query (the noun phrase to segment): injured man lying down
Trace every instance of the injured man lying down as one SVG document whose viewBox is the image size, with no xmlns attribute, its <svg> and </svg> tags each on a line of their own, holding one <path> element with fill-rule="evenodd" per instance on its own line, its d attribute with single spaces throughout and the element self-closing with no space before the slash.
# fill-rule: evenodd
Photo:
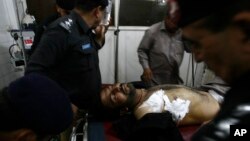
<svg viewBox="0 0 250 141">
<path fill-rule="evenodd" d="M 101 101 L 104 106 L 109 109 L 115 109 L 119 108 L 121 109 L 126 108 L 131 109 L 134 115 L 137 120 L 141 119 L 144 116 L 149 113 L 161 113 L 166 111 L 170 112 L 174 121 L 179 125 L 183 125 L 198 124 L 203 123 L 212 119 L 218 111 L 220 107 L 220 102 L 222 102 L 223 97 L 215 93 L 215 91 L 208 91 L 208 92 L 195 89 L 181 85 L 161 85 L 153 87 L 149 89 L 136 89 L 133 85 L 129 83 L 127 84 L 123 83 L 123 84 L 118 83 L 111 86 L 104 88 L 101 93 Z"/>
</svg>

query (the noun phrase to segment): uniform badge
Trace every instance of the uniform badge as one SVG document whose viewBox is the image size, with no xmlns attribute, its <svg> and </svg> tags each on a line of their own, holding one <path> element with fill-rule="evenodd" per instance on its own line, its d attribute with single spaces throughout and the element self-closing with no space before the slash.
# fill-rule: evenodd
<svg viewBox="0 0 250 141">
<path fill-rule="evenodd" d="M 60 23 L 60 27 L 61 26 L 69 32 L 71 32 L 71 27 L 73 23 L 73 20 L 69 18 L 67 20 Z"/>
<path fill-rule="evenodd" d="M 83 44 L 82 46 L 82 50 L 84 50 L 90 48 L 91 48 L 91 47 L 90 43 L 86 43 L 88 44 Z"/>
</svg>

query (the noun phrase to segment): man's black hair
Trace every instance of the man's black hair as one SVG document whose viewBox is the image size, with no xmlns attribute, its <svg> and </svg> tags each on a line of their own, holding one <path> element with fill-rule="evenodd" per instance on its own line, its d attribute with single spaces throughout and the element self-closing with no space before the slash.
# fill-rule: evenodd
<svg viewBox="0 0 250 141">
<path fill-rule="evenodd" d="M 204 21 L 201 27 L 205 27 L 210 29 L 212 31 L 217 32 L 223 30 L 231 21 L 233 16 L 239 12 L 244 11 L 250 11 L 250 1 L 248 0 L 178 0 L 179 5 L 181 13 L 181 18 L 179 24 L 180 27 L 184 27 L 194 22 L 202 19 L 206 17 L 207 17 Z"/>
<path fill-rule="evenodd" d="M 99 6 L 101 6 L 104 10 L 108 5 L 108 0 L 77 0 L 76 5 L 76 7 L 84 11 L 90 11 L 95 8 Z"/>
</svg>

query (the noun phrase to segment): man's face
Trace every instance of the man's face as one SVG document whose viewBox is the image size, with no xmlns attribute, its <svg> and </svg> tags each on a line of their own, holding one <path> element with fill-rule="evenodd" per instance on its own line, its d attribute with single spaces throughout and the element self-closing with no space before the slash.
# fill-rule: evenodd
<svg viewBox="0 0 250 141">
<path fill-rule="evenodd" d="M 176 24 L 170 17 L 171 16 L 166 16 L 164 20 L 165 24 L 165 28 L 171 33 L 175 33 L 178 29 L 178 28 Z"/>
<path fill-rule="evenodd" d="M 237 59 L 239 56 L 239 50 L 237 50 L 238 46 L 240 45 L 239 42 L 238 31 L 234 28 L 229 26 L 222 31 L 218 32 L 212 32 L 204 27 L 205 26 L 201 26 L 204 21 L 204 19 L 197 21 L 183 28 L 183 40 L 185 44 L 191 46 L 192 52 L 194 53 L 195 59 L 198 62 L 204 61 L 208 66 L 211 70 L 212 70 L 219 76 L 226 81 L 230 81 L 231 78 L 235 68 L 235 63 Z"/>
<path fill-rule="evenodd" d="M 112 108 L 116 108 L 125 106 L 129 106 L 132 102 L 133 103 L 135 92 L 135 88 L 131 85 L 127 84 L 123 84 L 117 83 L 117 84 L 110 86 L 109 86 L 105 88 L 101 91 L 101 99 L 102 103 L 105 107 Z"/>
<path fill-rule="evenodd" d="M 92 28 L 94 29 L 98 26 L 99 26 L 101 22 L 105 15 L 105 9 L 102 9 L 100 5 L 99 7 L 96 8 L 95 15 L 96 16 L 94 24 Z"/>
</svg>

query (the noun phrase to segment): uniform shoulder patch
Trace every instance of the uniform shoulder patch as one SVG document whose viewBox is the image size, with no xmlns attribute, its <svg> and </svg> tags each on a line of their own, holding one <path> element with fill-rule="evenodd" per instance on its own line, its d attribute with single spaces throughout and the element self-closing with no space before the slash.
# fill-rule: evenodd
<svg viewBox="0 0 250 141">
<path fill-rule="evenodd" d="M 59 23 L 60 26 L 69 32 L 71 32 L 71 28 L 73 24 L 73 20 L 70 18 L 68 18 Z"/>
</svg>

